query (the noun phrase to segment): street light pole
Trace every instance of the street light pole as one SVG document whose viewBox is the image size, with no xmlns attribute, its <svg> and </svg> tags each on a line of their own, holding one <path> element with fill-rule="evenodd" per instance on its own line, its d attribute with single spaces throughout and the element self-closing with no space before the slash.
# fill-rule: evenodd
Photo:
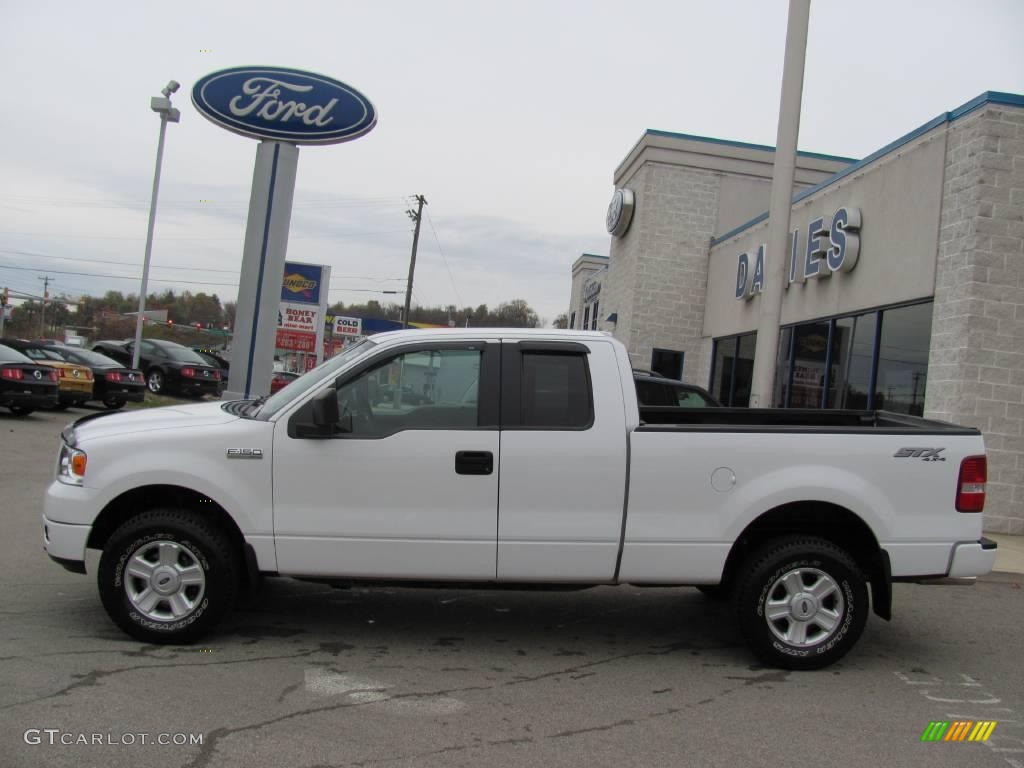
<svg viewBox="0 0 1024 768">
<path fill-rule="evenodd" d="M 136 324 L 131 367 L 136 370 L 139 365 L 140 349 L 144 319 L 152 245 L 166 127 L 168 122 L 180 122 L 180 112 L 171 106 L 170 95 L 178 90 L 180 84 L 172 79 L 162 91 L 163 96 L 151 98 L 151 109 L 160 114 L 160 128 L 146 243 L 137 319 Z"/>
</svg>

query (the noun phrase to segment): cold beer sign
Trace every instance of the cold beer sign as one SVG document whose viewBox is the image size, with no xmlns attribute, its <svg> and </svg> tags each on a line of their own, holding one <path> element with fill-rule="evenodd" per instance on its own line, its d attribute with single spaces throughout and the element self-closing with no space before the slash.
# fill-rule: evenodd
<svg viewBox="0 0 1024 768">
<path fill-rule="evenodd" d="M 806 229 L 792 231 L 790 242 L 789 266 L 787 274 L 786 287 L 809 279 L 826 278 L 837 272 L 851 272 L 856 265 L 859 255 L 859 232 L 862 222 L 861 209 L 844 207 L 837 210 L 828 224 L 824 218 L 818 218 L 809 223 Z M 765 247 L 762 243 L 754 253 L 742 253 L 738 257 L 735 292 L 735 299 L 747 301 L 763 291 L 765 275 Z"/>
</svg>

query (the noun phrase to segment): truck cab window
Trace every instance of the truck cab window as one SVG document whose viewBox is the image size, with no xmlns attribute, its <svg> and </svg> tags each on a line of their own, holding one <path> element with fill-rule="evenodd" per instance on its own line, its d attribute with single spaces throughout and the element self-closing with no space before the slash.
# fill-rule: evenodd
<svg viewBox="0 0 1024 768">
<path fill-rule="evenodd" d="M 479 385 L 481 354 L 479 350 L 455 349 L 419 350 L 396 356 L 340 387 L 337 393 L 340 419 L 351 437 L 384 437 L 407 429 L 473 429 L 479 424 Z"/>
<path fill-rule="evenodd" d="M 593 422 L 593 405 L 585 355 L 543 352 L 524 352 L 522 358 L 522 376 L 521 409 L 523 427 L 555 429 L 587 429 Z"/>
</svg>

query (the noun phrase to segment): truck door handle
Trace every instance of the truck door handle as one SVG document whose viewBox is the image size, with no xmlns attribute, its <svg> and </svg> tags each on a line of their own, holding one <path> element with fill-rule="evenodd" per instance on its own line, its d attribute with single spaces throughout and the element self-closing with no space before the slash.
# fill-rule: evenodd
<svg viewBox="0 0 1024 768">
<path fill-rule="evenodd" d="M 489 451 L 457 451 L 455 458 L 455 470 L 457 474 L 466 475 L 490 475 L 493 471 L 493 454 Z"/>
</svg>

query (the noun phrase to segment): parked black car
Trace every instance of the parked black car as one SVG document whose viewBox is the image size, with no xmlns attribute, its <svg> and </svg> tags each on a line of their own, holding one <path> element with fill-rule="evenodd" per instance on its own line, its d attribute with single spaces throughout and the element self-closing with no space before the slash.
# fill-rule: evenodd
<svg viewBox="0 0 1024 768">
<path fill-rule="evenodd" d="M 146 385 L 142 371 L 127 368 L 119 362 L 100 353 L 47 340 L 40 342 L 67 361 L 88 367 L 92 371 L 94 380 L 92 400 L 100 401 L 108 409 L 115 410 L 124 406 L 126 402 L 140 402 L 144 400 Z"/>
<path fill-rule="evenodd" d="M 0 404 L 18 416 L 24 416 L 39 408 L 52 408 L 58 405 L 58 373 L 54 368 L 36 364 L 23 354 L 5 345 L 0 344 Z"/>
<path fill-rule="evenodd" d="M 93 387 L 93 374 L 88 367 L 64 360 L 57 352 L 40 343 L 23 339 L 5 339 L 4 344 L 26 356 L 34 363 L 56 369 L 58 376 L 58 403 L 56 407 L 61 410 L 82 405 L 92 397 Z"/>
<path fill-rule="evenodd" d="M 204 359 L 187 347 L 170 341 L 143 339 L 140 348 L 139 368 L 143 371 L 147 388 L 154 394 L 173 392 L 188 396 L 219 395 L 221 374 L 219 369 L 208 364 Z M 133 340 L 105 340 L 94 343 L 93 351 L 110 357 L 124 365 L 130 365 L 133 351 Z"/>
<path fill-rule="evenodd" d="M 639 375 L 634 370 L 634 379 L 639 405 L 646 406 L 696 407 L 723 407 L 709 392 L 700 387 L 657 375 Z"/>
<path fill-rule="evenodd" d="M 225 351 L 222 349 L 215 349 L 203 347 L 191 347 L 191 349 L 203 358 L 210 365 L 217 367 L 221 373 L 221 392 L 227 387 L 230 369 L 230 362 L 225 356 Z"/>
</svg>

